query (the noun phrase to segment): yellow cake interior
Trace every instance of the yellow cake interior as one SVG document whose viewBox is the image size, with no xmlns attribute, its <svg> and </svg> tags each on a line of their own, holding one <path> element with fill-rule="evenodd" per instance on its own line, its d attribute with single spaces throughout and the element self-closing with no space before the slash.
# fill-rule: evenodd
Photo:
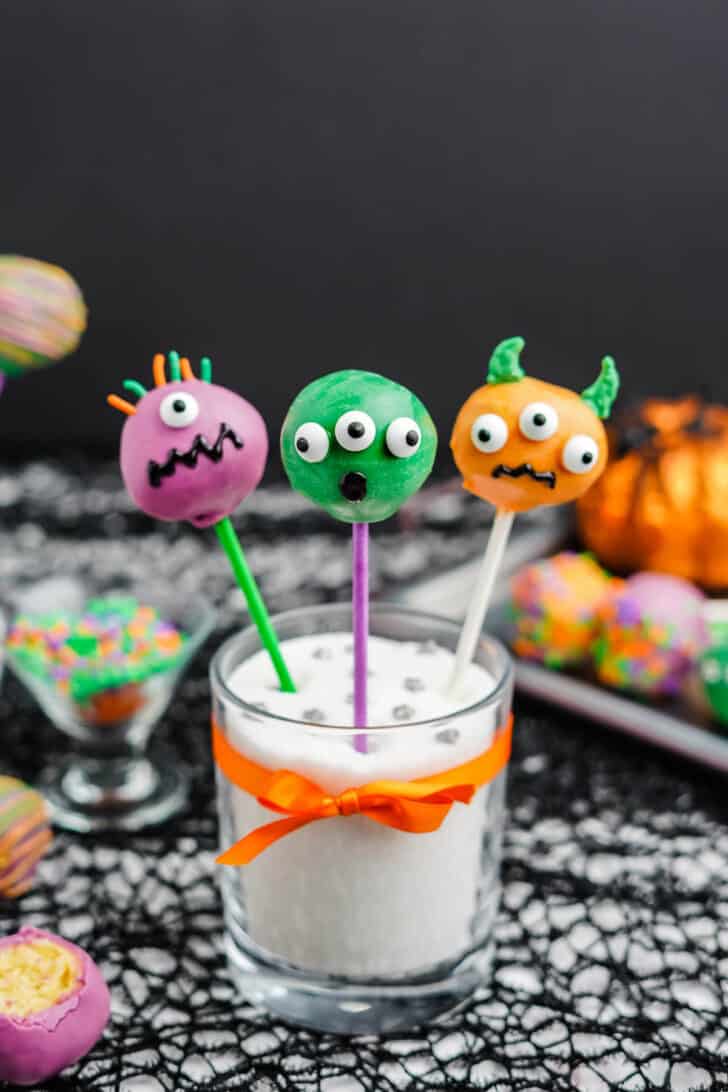
<svg viewBox="0 0 728 1092">
<path fill-rule="evenodd" d="M 39 939 L 28 942 L 23 942 L 0 948 L 0 1014 L 23 1018 L 51 1007 L 74 989 L 80 977 L 81 970 L 77 957 L 67 949 L 44 939 Z"/>
</svg>

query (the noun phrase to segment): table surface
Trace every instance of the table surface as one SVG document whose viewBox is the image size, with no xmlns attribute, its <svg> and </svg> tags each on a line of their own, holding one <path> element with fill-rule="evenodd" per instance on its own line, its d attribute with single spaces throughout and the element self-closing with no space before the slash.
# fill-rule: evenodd
<svg viewBox="0 0 728 1092">
<path fill-rule="evenodd" d="M 53 930 L 86 947 L 103 968 L 113 994 L 112 1020 L 102 1042 L 74 1069 L 44 1086 L 50 1092 L 183 1092 L 194 1089 L 251 1089 L 255 1092 L 387 1092 L 400 1089 L 595 1090 L 671 1089 L 677 1092 L 728 1087 L 728 787 L 724 779 L 534 702 L 518 701 L 494 976 L 459 1015 L 411 1034 L 349 1040 L 291 1028 L 238 1000 L 228 979 L 220 941 L 222 922 L 214 865 L 217 835 L 209 745 L 205 653 L 194 662 L 159 730 L 192 775 L 191 805 L 179 819 L 142 836 L 88 838 L 59 833 L 34 890 L 18 902 L 0 902 L 0 935 L 30 923 Z M 222 606 L 215 641 L 239 622 L 243 603 L 211 534 L 151 523 L 131 509 L 112 466 L 95 469 L 71 462 L 0 470 L 0 586 L 7 591 L 22 581 L 55 574 L 149 576 L 178 581 L 182 593 L 200 586 Z M 283 490 L 262 490 L 235 518 L 272 610 L 347 596 L 350 550 L 346 535 Z M 385 526 L 373 535 L 374 586 L 379 592 L 469 556 L 483 541 L 481 508 L 449 495 L 410 518 L 405 531 Z M 0 696 L 0 768 L 32 781 L 44 763 L 62 752 L 65 741 L 7 675 Z"/>
</svg>

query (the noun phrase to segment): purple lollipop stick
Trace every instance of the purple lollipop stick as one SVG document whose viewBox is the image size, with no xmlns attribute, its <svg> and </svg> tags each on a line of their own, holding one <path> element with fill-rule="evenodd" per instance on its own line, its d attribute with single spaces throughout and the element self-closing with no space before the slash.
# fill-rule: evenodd
<svg viewBox="0 0 728 1092">
<path fill-rule="evenodd" d="M 354 719 L 356 727 L 367 727 L 367 652 L 369 621 L 369 561 L 368 557 L 369 531 L 369 523 L 353 523 L 352 528 L 353 571 L 352 588 L 353 636 L 354 644 Z M 367 738 L 365 734 L 355 736 L 355 749 L 362 754 L 367 752 Z"/>
</svg>

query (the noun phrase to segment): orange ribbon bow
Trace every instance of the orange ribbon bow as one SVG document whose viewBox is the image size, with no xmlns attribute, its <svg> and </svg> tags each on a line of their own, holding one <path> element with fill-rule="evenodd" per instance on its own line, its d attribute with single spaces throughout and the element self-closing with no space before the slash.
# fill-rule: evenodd
<svg viewBox="0 0 728 1092">
<path fill-rule="evenodd" d="M 212 724 L 214 758 L 219 769 L 238 787 L 256 798 L 261 805 L 286 817 L 255 829 L 219 857 L 218 863 L 234 866 L 246 865 L 280 838 L 316 820 L 358 814 L 395 829 L 411 833 L 429 833 L 439 828 L 455 802 L 468 804 L 477 790 L 497 776 L 508 762 L 511 746 L 512 714 L 504 727 L 500 728 L 488 749 L 471 761 L 433 776 L 407 781 L 381 780 L 345 790 L 336 796 L 328 794 L 312 781 L 290 770 L 270 770 L 251 761 L 232 746 L 214 720 Z"/>
</svg>

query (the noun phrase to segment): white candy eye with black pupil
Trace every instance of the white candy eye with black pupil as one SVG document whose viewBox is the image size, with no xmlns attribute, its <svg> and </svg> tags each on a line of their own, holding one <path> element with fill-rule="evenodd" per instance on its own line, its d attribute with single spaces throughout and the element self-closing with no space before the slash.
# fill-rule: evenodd
<svg viewBox="0 0 728 1092">
<path fill-rule="evenodd" d="M 575 474 L 587 474 L 596 467 L 599 457 L 599 449 L 595 440 L 588 435 L 576 434 L 570 438 L 563 449 L 562 462 L 566 470 Z"/>
<path fill-rule="evenodd" d="M 494 453 L 498 451 L 506 444 L 508 437 L 508 427 L 506 421 L 497 414 L 482 414 L 474 421 L 471 427 L 471 440 L 475 447 L 483 453 Z"/>
<path fill-rule="evenodd" d="M 526 406 L 521 412 L 519 419 L 519 427 L 522 434 L 525 438 L 534 441 L 540 441 L 548 439 L 557 431 L 559 421 L 557 412 L 547 403 L 535 402 Z"/>
<path fill-rule="evenodd" d="M 374 421 L 367 413 L 357 410 L 345 412 L 338 420 L 335 426 L 335 433 L 336 439 L 340 446 L 349 452 L 359 452 L 368 448 L 374 441 L 376 434 L 376 427 Z"/>
<path fill-rule="evenodd" d="M 160 403 L 159 412 L 161 419 L 167 426 L 174 428 L 183 428 L 193 423 L 199 415 L 199 405 L 195 397 L 185 392 L 168 394 Z"/>
<path fill-rule="evenodd" d="M 413 419 L 406 417 L 401 417 L 392 421 L 387 429 L 385 440 L 388 451 L 397 458 L 408 458 L 415 454 L 420 447 L 422 436 L 420 427 Z"/>
<path fill-rule="evenodd" d="M 294 438 L 294 446 L 298 455 L 305 461 L 311 463 L 318 463 L 325 459 L 329 450 L 329 438 L 325 429 L 319 424 L 315 422 L 307 422 L 300 426 L 296 431 Z"/>
</svg>

